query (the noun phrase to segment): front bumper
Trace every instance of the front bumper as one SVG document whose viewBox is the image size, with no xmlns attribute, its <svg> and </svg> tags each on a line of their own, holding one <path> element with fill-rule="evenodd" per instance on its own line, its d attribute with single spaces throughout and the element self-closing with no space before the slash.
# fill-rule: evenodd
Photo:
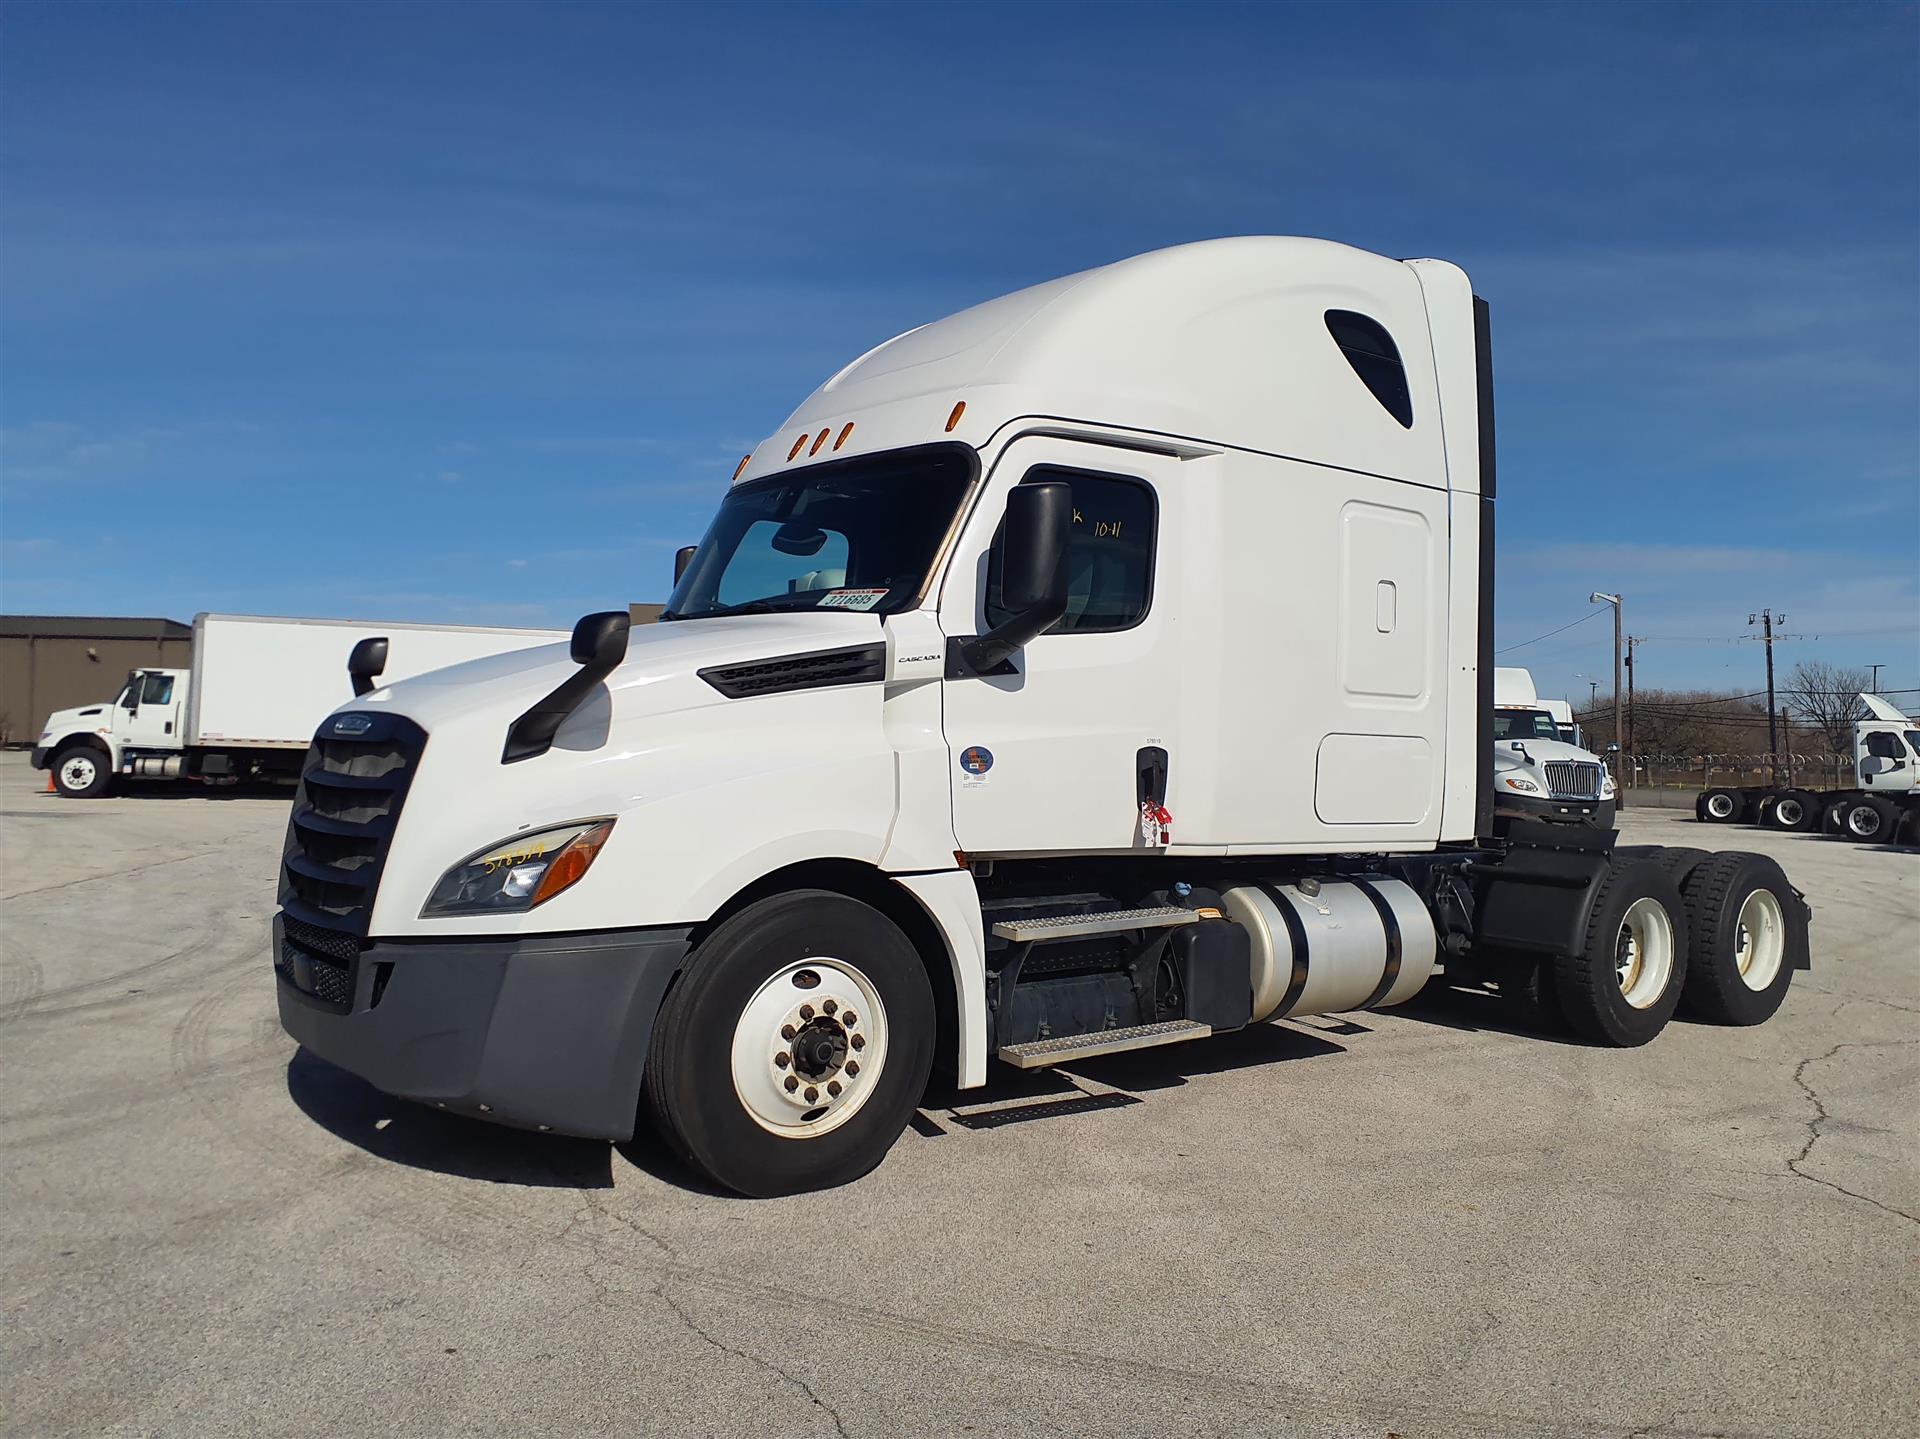
<svg viewBox="0 0 1920 1439">
<path fill-rule="evenodd" d="M 1617 803 L 1615 798 L 1596 800 L 1559 797 L 1525 796 L 1508 790 L 1496 794 L 1495 815 L 1563 823 L 1581 823 L 1604 829 L 1614 828 Z"/>
<path fill-rule="evenodd" d="M 632 1137 L 647 1045 L 660 1002 L 687 955 L 690 928 L 680 927 L 559 936 L 367 943 L 353 963 L 351 1001 L 344 1009 L 312 997 L 275 972 L 282 1028 L 307 1049 L 392 1095 L 509 1125 L 619 1141 Z M 284 919 L 274 916 L 273 954 L 282 953 Z"/>
<path fill-rule="evenodd" d="M 32 750 L 31 761 L 32 767 L 36 769 L 46 769 L 50 767 L 49 756 L 51 751 L 45 746 L 37 746 Z"/>
</svg>

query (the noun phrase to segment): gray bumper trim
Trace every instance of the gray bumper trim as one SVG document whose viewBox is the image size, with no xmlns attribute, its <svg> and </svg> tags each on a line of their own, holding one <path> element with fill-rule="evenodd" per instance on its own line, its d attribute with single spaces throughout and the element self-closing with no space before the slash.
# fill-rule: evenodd
<svg viewBox="0 0 1920 1439">
<path fill-rule="evenodd" d="M 632 1137 L 647 1044 L 661 1000 L 687 954 L 691 926 L 561 936 L 368 943 L 356 961 L 353 1004 L 346 1013 L 318 1002 L 276 977 L 281 1026 L 308 1050 L 389 1094 L 511 1125 L 618 1141 Z M 274 953 L 279 953 L 282 921 L 273 920 Z"/>
</svg>

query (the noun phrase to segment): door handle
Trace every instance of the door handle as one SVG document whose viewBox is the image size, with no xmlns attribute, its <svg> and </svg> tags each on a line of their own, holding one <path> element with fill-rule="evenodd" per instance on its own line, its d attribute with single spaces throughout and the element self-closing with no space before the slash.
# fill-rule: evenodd
<svg viewBox="0 0 1920 1439">
<path fill-rule="evenodd" d="M 1169 771 L 1169 757 L 1166 749 L 1156 746 L 1146 746 L 1139 749 L 1136 756 L 1136 803 L 1143 804 L 1164 805 L 1167 795 Z"/>
</svg>

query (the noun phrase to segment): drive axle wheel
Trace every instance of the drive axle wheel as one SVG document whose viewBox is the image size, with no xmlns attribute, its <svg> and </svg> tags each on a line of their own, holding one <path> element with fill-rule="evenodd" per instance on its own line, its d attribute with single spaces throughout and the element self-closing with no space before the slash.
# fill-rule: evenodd
<svg viewBox="0 0 1920 1439">
<path fill-rule="evenodd" d="M 816 890 L 773 896 L 748 906 L 722 923 L 697 947 L 656 1018 L 646 1063 L 645 1098 L 655 1128 L 688 1162 L 725 1187 L 760 1198 L 844 1184 L 874 1169 L 897 1139 L 926 1088 L 935 1036 L 935 1012 L 927 974 L 911 942 L 878 910 L 843 896 Z"/>
<path fill-rule="evenodd" d="M 111 783 L 112 773 L 107 754 L 88 745 L 75 745 L 57 755 L 52 766 L 52 774 L 58 791 L 67 798 L 92 798 L 102 795 Z"/>
<path fill-rule="evenodd" d="M 1564 1016 L 1576 1031 L 1594 1042 L 1621 1048 L 1646 1044 L 1666 1025 L 1679 1001 L 1687 967 L 1687 928 L 1685 906 L 1674 880 L 1655 863 L 1639 860 L 1618 861 L 1598 883 L 1581 952 L 1555 961 L 1555 988 Z"/>
<path fill-rule="evenodd" d="M 1715 823 L 1733 823 L 1744 817 L 1747 807 L 1745 798 L 1737 790 L 1723 789 L 1710 789 L 1701 794 L 1696 801 L 1696 818 L 1701 821 Z"/>
<path fill-rule="evenodd" d="M 1806 964 L 1808 943 L 1806 911 L 1776 861 L 1761 855 L 1731 851 L 1714 857 L 1689 876 L 1684 891 L 1693 946 L 1682 999 L 1687 1010 L 1703 1019 L 1730 1025 L 1755 1025 L 1771 1017 L 1783 1003 L 1794 969 Z"/>
<path fill-rule="evenodd" d="M 1846 812 L 1841 828 L 1849 838 L 1863 842 L 1889 842 L 1894 838 L 1899 816 L 1894 806 L 1881 796 L 1869 795 L 1854 802 Z"/>
<path fill-rule="evenodd" d="M 1799 790 L 1788 790 L 1777 796 L 1769 813 L 1769 822 L 1775 828 L 1794 833 L 1809 830 L 1817 825 L 1821 812 L 1819 803 L 1814 796 Z"/>
</svg>

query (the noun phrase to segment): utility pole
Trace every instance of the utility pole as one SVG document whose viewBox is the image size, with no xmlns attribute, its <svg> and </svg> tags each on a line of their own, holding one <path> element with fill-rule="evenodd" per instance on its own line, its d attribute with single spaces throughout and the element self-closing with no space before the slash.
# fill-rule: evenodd
<svg viewBox="0 0 1920 1439">
<path fill-rule="evenodd" d="M 1622 724 L 1622 672 L 1623 660 L 1622 603 L 1620 595 L 1594 591 L 1590 596 L 1590 603 L 1608 603 L 1613 607 L 1614 633 L 1613 739 L 1617 808 L 1623 809 L 1627 807 L 1624 735 Z"/>
<path fill-rule="evenodd" d="M 1876 663 L 1869 666 L 1872 672 L 1872 679 L 1870 688 L 1870 692 L 1877 695 L 1878 693 L 1878 672 L 1880 668 L 1884 667 L 1883 664 Z"/>
<path fill-rule="evenodd" d="M 1779 777 L 1779 743 L 1778 720 L 1775 691 L 1775 676 L 1773 650 L 1775 639 L 1773 627 L 1776 621 L 1784 623 L 1786 614 L 1775 616 L 1769 608 L 1756 615 L 1750 613 L 1748 622 L 1749 626 L 1759 623 L 1763 626 L 1763 641 L 1766 653 L 1767 697 L 1767 708 L 1769 727 L 1769 744 L 1773 777 L 1777 784 Z"/>
<path fill-rule="evenodd" d="M 1634 750 L 1636 738 L 1634 720 L 1635 677 L 1634 672 L 1634 647 L 1645 639 L 1628 635 L 1625 640 L 1625 660 L 1627 695 L 1626 722 L 1626 748 L 1629 753 Z"/>
</svg>

